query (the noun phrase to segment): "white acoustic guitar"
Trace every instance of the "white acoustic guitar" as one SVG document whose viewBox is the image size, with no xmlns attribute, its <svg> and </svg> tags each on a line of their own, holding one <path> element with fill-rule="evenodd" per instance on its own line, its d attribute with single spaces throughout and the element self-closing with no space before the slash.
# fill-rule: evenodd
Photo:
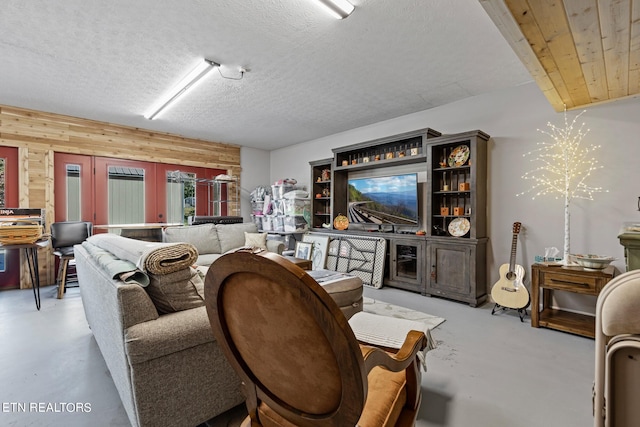
<svg viewBox="0 0 640 427">
<path fill-rule="evenodd" d="M 491 293 L 492 298 L 497 305 L 506 308 L 515 309 L 520 311 L 528 306 L 530 302 L 530 296 L 523 282 L 525 271 L 523 267 L 515 263 L 517 244 L 517 239 L 521 226 L 520 222 L 513 223 L 513 231 L 511 255 L 509 264 L 504 264 L 499 268 L 500 278 L 493 286 Z"/>
</svg>

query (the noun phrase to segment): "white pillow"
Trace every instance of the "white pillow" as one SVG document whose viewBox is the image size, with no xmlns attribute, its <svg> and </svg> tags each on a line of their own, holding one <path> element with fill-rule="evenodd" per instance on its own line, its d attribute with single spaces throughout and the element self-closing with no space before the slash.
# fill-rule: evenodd
<svg viewBox="0 0 640 427">
<path fill-rule="evenodd" d="M 245 236 L 245 246 L 253 247 L 262 249 L 267 250 L 266 242 L 267 238 L 267 233 L 254 233 L 244 232 Z"/>
</svg>

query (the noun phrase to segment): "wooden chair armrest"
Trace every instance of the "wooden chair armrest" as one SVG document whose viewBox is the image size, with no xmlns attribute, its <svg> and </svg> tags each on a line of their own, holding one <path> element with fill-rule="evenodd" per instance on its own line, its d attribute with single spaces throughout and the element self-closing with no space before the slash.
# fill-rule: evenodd
<svg viewBox="0 0 640 427">
<path fill-rule="evenodd" d="M 427 344 L 427 339 L 424 333 L 420 331 L 410 330 L 403 344 L 396 354 L 391 354 L 379 348 L 368 346 L 361 346 L 362 355 L 364 359 L 366 372 L 370 372 L 373 367 L 382 366 L 393 372 L 398 372 L 405 369 L 415 362 L 418 352 L 424 349 Z"/>
</svg>

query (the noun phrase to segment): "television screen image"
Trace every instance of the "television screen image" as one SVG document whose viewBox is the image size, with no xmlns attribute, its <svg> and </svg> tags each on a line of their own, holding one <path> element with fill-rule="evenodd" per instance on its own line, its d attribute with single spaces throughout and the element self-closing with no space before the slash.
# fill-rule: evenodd
<svg viewBox="0 0 640 427">
<path fill-rule="evenodd" d="M 348 180 L 348 218 L 350 223 L 371 224 L 418 225 L 418 194 L 417 173 L 381 177 L 355 178 Z"/>
</svg>

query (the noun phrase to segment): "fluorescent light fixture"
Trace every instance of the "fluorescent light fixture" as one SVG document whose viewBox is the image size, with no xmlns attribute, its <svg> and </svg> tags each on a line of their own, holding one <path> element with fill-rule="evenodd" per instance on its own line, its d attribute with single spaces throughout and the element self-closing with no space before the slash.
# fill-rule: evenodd
<svg viewBox="0 0 640 427">
<path fill-rule="evenodd" d="M 155 104 L 144 117 L 150 120 L 154 119 L 159 114 L 164 110 L 171 106 L 177 100 L 189 90 L 195 86 L 207 74 L 214 69 L 221 65 L 208 59 L 203 59 L 196 68 L 187 75 L 170 91 Z"/>
<path fill-rule="evenodd" d="M 347 0 L 315 0 L 325 8 L 330 14 L 338 19 L 343 19 L 349 16 L 353 11 L 355 7 Z"/>
</svg>

